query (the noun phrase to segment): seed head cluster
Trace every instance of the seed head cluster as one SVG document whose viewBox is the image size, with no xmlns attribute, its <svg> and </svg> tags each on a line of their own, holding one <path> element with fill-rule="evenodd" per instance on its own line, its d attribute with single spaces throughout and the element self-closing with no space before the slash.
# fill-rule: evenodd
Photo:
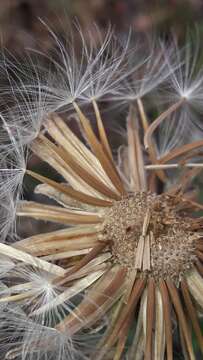
<svg viewBox="0 0 203 360">
<path fill-rule="evenodd" d="M 148 192 L 138 192 L 125 197 L 120 201 L 115 203 L 113 207 L 109 210 L 104 223 L 103 238 L 107 240 L 111 240 L 111 248 L 114 262 L 118 263 L 124 267 L 128 267 L 129 271 L 136 269 L 136 256 L 140 237 L 145 237 L 150 244 L 150 266 L 147 270 L 149 275 L 153 277 L 157 280 L 169 277 L 175 281 L 179 281 L 181 275 L 191 267 L 196 258 L 195 252 L 195 241 L 200 237 L 191 230 L 192 220 L 184 215 L 180 216 L 176 211 L 177 203 L 175 198 L 168 195 L 158 195 Z M 148 211 L 149 217 L 149 222 L 147 228 L 147 232 L 143 235 L 144 220 Z M 144 246 L 142 251 L 144 253 Z"/>
</svg>

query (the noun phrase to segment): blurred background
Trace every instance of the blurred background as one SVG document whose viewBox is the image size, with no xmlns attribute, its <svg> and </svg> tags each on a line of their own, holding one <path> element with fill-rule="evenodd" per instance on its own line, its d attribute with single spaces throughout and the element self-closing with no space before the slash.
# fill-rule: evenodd
<svg viewBox="0 0 203 360">
<path fill-rule="evenodd" d="M 169 31 L 173 31 L 179 39 L 184 35 L 186 30 L 192 25 L 196 24 L 201 34 L 203 26 L 203 0 L 91 0 L 0 0 L 0 26 L 1 42 L 5 47 L 13 52 L 19 53 L 25 48 L 41 48 L 48 51 L 53 46 L 45 26 L 40 23 L 39 18 L 43 19 L 47 23 L 60 35 L 64 32 L 68 22 L 76 18 L 78 19 L 84 31 L 96 22 L 101 30 L 106 28 L 109 23 L 113 24 L 118 32 L 122 32 L 128 30 L 130 25 L 134 33 L 146 33 L 155 31 L 166 36 Z"/>
</svg>

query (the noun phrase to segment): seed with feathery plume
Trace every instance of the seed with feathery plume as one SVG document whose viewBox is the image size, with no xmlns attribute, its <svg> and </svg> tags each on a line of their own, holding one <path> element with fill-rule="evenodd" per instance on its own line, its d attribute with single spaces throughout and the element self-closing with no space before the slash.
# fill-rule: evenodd
<svg viewBox="0 0 203 360">
<path fill-rule="evenodd" d="M 72 62 L 66 49 L 58 42 L 64 68 L 57 65 L 70 89 L 72 85 L 70 76 L 77 76 L 78 91 L 72 86 L 71 100 L 55 102 L 43 116 L 33 134 L 30 116 L 33 110 L 35 119 L 42 103 L 36 101 L 36 88 L 23 83 L 16 87 L 17 104 L 14 108 L 14 114 L 19 104 L 19 93 L 25 103 L 22 108 L 25 112 L 22 120 L 21 114 L 15 126 L 3 113 L 3 122 L 9 142 L 9 147 L 6 157 L 18 160 L 8 171 L 14 174 L 21 160 L 23 170 L 20 176 L 13 175 L 15 179 L 10 187 L 18 217 L 28 218 L 61 224 L 61 228 L 0 245 L 0 254 L 6 266 L 0 267 L 1 287 L 0 308 L 0 347 L 6 359 L 92 359 L 90 358 L 116 360 L 122 359 L 173 360 L 173 323 L 178 325 L 183 351 L 189 359 L 196 359 L 191 338 L 191 328 L 196 336 L 200 350 L 203 354 L 203 338 L 198 316 L 203 307 L 203 246 L 203 217 L 194 217 L 193 212 L 203 208 L 197 201 L 192 181 L 201 173 L 203 140 L 200 130 L 194 141 L 194 134 L 189 133 L 180 144 L 177 140 L 177 130 L 166 126 L 171 120 L 175 127 L 179 111 L 187 108 L 187 97 L 178 99 L 155 118 L 149 121 L 145 105 L 145 96 L 154 91 L 164 81 L 173 79 L 182 63 L 170 67 L 165 47 L 160 47 L 161 55 L 157 58 L 154 52 L 143 63 L 143 69 L 138 66 L 127 67 L 125 62 L 126 50 L 121 56 L 109 57 L 109 46 L 112 35 L 109 31 L 100 49 L 88 48 L 83 39 L 83 50 L 88 66 L 83 69 L 82 63 L 76 75 L 70 67 Z M 129 108 L 126 122 L 125 141 L 115 157 L 103 122 L 99 103 L 100 99 L 116 102 L 124 102 Z M 62 183 L 25 167 L 21 153 L 27 149 L 48 164 L 63 178 Z M 35 192 L 51 199 L 52 203 L 19 200 L 19 191 L 24 173 L 38 181 Z M 44 84 L 38 85 L 42 78 L 38 75 L 35 82 L 38 86 L 38 100 L 45 96 L 51 102 L 52 92 L 47 93 Z M 70 109 L 75 112 L 80 135 L 72 130 L 67 121 Z M 91 108 L 98 128 L 96 134 L 89 118 Z M 54 84 L 54 92 L 60 98 L 61 84 L 57 80 Z M 25 119 L 31 127 L 24 131 Z M 83 103 L 90 104 L 87 113 Z M 139 68 L 139 79 L 134 83 Z M 122 89 L 128 81 L 128 94 L 126 88 Z M 142 74 L 148 67 L 149 73 Z M 32 104 L 30 95 L 35 96 Z M 157 67 L 162 70 L 156 73 Z M 26 90 L 29 97 L 24 96 Z M 160 138 L 165 135 L 167 140 Z"/>
</svg>

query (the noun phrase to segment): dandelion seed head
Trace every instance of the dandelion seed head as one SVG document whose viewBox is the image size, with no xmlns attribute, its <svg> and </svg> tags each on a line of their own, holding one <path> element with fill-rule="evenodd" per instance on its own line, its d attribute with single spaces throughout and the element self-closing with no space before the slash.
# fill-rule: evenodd
<svg viewBox="0 0 203 360">
<path fill-rule="evenodd" d="M 25 265 L 25 266 L 21 265 L 20 267 L 15 267 L 12 271 L 13 285 L 14 287 L 13 292 L 21 292 L 23 288 L 21 288 L 20 284 L 28 284 L 25 288 L 26 291 L 30 292 L 26 298 L 26 292 L 25 294 L 24 301 L 22 298 L 22 304 L 23 302 L 25 307 L 29 306 L 31 310 L 31 313 L 44 306 L 50 303 L 58 296 L 60 292 L 60 288 L 56 287 L 58 286 L 53 284 L 53 276 L 46 272 L 42 270 L 37 269 L 33 267 Z M 52 318 L 52 314 L 46 314 L 47 319 L 42 312 L 41 324 L 46 325 L 50 323 L 53 324 L 55 320 L 54 319 L 54 315 Z M 19 286 L 17 288 L 15 287 L 16 279 L 18 279 Z"/>
<path fill-rule="evenodd" d="M 7 244 L 0 243 L 0 252 L 13 261 L 10 265 L 2 261 L 0 308 L 0 348 L 5 359 L 40 360 L 86 360 L 94 357 L 101 360 L 109 356 L 116 359 L 124 357 L 134 358 L 138 351 L 147 359 L 151 357 L 172 357 L 173 349 L 171 316 L 179 326 L 183 339 L 183 347 L 194 359 L 189 326 L 190 321 L 195 331 L 201 348 L 203 343 L 193 299 L 203 308 L 202 258 L 202 218 L 190 215 L 195 209 L 202 209 L 202 205 L 197 202 L 193 179 L 200 174 L 203 143 L 201 125 L 196 123 L 201 112 L 201 72 L 195 72 L 195 61 L 190 62 L 187 48 L 178 52 L 172 47 L 166 48 L 161 42 L 153 43 L 149 50 L 136 57 L 141 51 L 139 47 L 128 53 L 128 44 L 121 50 L 110 27 L 103 37 L 95 26 L 95 42 L 91 33 L 86 37 L 79 28 L 81 47 L 78 57 L 72 39 L 64 42 L 47 26 L 49 32 L 56 44 L 56 52 L 47 58 L 42 54 L 36 54 L 49 62 L 46 68 L 30 58 L 25 67 L 10 61 L 4 63 L 10 85 L 10 95 L 14 103 L 0 114 L 2 129 L 0 151 L 0 236 Z M 100 110 L 100 100 L 122 104 L 122 115 L 126 116 L 126 105 L 129 105 L 124 143 L 117 151 L 112 151 Z M 40 232 L 14 242 L 14 235 L 8 231 L 17 216 L 55 224 L 58 230 Z M 28 153 L 33 153 L 56 172 L 59 180 L 50 177 L 48 171 L 43 176 L 32 169 L 26 169 Z M 25 173 L 39 182 L 34 191 L 42 197 L 34 201 L 21 200 L 23 178 Z M 160 103 L 151 97 L 162 84 L 160 91 L 166 86 L 169 106 L 163 109 L 165 102 Z M 68 120 L 73 110 L 77 120 L 73 131 Z M 152 112 L 145 109 L 145 97 L 151 101 Z M 96 133 L 89 117 L 89 107 L 97 128 Z M 4 95 L 9 95 L 9 88 L 4 88 Z M 186 62 L 182 59 L 186 51 Z"/>
<path fill-rule="evenodd" d="M 64 112 L 70 110 L 74 101 L 81 103 L 88 103 L 94 99 L 109 99 L 106 96 L 117 92 L 119 88 L 122 78 L 126 77 L 125 64 L 125 56 L 127 52 L 128 40 L 123 50 L 117 43 L 113 30 L 109 27 L 103 37 L 97 26 L 94 26 L 94 31 L 89 31 L 85 38 L 83 33 L 78 25 L 76 28 L 80 44 L 80 51 L 78 55 L 74 45 L 74 38 L 71 30 L 69 33 L 69 39 L 63 40 L 58 38 L 54 32 L 48 25 L 43 23 L 56 43 L 56 51 L 48 56 L 42 53 L 37 55 L 43 60 L 47 60 L 48 66 L 39 65 L 29 56 L 24 68 L 20 65 L 9 63 L 8 68 L 20 77 L 20 84 L 15 82 L 13 86 L 13 92 L 18 102 L 17 106 L 13 110 L 16 114 L 18 121 L 24 129 L 24 136 L 28 141 L 37 135 L 44 119 L 50 113 L 55 111 Z M 97 43 L 94 42 L 97 37 Z"/>
<path fill-rule="evenodd" d="M 6 312 L 1 312 L 0 316 L 1 318 L 1 325 L 0 327 L 1 339 L 6 339 L 10 342 L 11 350 L 7 351 L 8 345 L 5 344 L 4 353 L 6 353 L 5 358 L 11 360 L 19 357 L 24 360 L 32 359 L 43 360 L 47 359 L 64 360 L 68 358 L 72 360 L 78 357 L 79 359 L 79 353 L 75 351 L 70 337 L 66 334 L 62 334 L 55 330 L 55 329 L 40 325 L 32 321 L 19 307 L 9 307 Z M 5 323 L 8 325 L 5 331 L 4 329 Z"/>
<path fill-rule="evenodd" d="M 123 80 L 122 85 L 119 91 L 115 95 L 115 99 L 126 102 L 133 102 L 149 94 L 153 95 L 152 94 L 166 81 L 179 65 L 175 59 L 171 60 L 171 67 L 169 67 L 165 57 L 165 51 L 170 55 L 173 51 L 172 47 L 164 48 L 162 42 L 157 39 L 147 39 L 146 37 L 144 45 L 139 43 L 135 43 L 129 44 L 129 50 L 127 55 L 126 76 Z"/>
<path fill-rule="evenodd" d="M 13 269 L 15 265 L 13 261 L 8 257 L 4 256 L 1 255 L 0 258 L 0 278 L 3 278 L 5 275 L 6 274 L 12 269 Z"/>
<path fill-rule="evenodd" d="M 192 140 L 193 133 L 199 132 L 199 138 L 202 138 L 202 123 L 200 119 L 202 112 L 203 76 L 201 64 L 199 62 L 199 58 L 201 58 L 201 51 L 198 36 L 193 39 L 192 37 L 187 39 L 186 45 L 181 48 L 177 44 L 176 40 L 174 40 L 172 52 L 170 56 L 165 50 L 165 56 L 168 66 L 171 70 L 170 75 L 162 85 L 158 91 L 160 98 L 160 104 L 171 104 L 182 99 L 182 105 L 178 111 L 171 116 L 169 116 L 167 121 L 163 123 L 162 128 L 165 129 L 165 138 L 162 133 L 162 139 L 165 139 L 165 143 L 174 139 L 176 143 L 185 143 Z M 172 122 L 174 124 L 173 118 L 176 117 L 175 125 L 179 131 L 174 131 L 175 135 L 174 137 L 171 130 L 167 136 L 168 123 Z M 175 61 L 178 65 L 175 70 L 172 64 Z"/>
<path fill-rule="evenodd" d="M 0 125 L 2 130 L 2 136 L 0 148 L 0 195 L 1 203 L 0 207 L 1 219 L 0 225 L 1 241 L 5 240 L 9 233 L 13 236 L 15 233 L 15 227 L 16 209 L 17 203 L 22 193 L 22 188 L 23 180 L 26 169 L 27 153 L 21 141 L 21 135 L 18 129 L 13 127 L 13 124 L 9 124 L 6 119 L 1 113 L 0 118 Z"/>
</svg>

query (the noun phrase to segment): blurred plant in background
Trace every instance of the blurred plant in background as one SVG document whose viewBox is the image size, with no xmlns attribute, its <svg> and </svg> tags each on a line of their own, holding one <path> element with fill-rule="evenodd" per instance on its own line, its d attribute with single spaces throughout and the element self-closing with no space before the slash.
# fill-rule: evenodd
<svg viewBox="0 0 203 360">
<path fill-rule="evenodd" d="M 66 1 L 44 0 L 1 0 L 0 19 L 1 40 L 6 48 L 19 53 L 24 48 L 29 47 L 46 50 L 55 44 L 51 45 L 48 33 L 38 20 L 39 17 L 44 19 L 47 23 L 53 27 L 58 35 L 64 31 L 68 21 L 77 17 L 84 30 L 91 27 L 95 21 L 100 27 L 100 30 L 107 28 L 109 23 L 116 26 L 117 32 L 127 31 L 131 25 L 133 32 L 144 33 L 154 31 L 167 35 L 173 30 L 177 37 L 183 37 L 188 26 L 196 24 L 201 32 L 202 26 L 202 18 L 203 6 L 201 0 L 173 0 L 155 1 L 111 0 L 88 0 L 84 2 L 83 0 Z"/>
</svg>

